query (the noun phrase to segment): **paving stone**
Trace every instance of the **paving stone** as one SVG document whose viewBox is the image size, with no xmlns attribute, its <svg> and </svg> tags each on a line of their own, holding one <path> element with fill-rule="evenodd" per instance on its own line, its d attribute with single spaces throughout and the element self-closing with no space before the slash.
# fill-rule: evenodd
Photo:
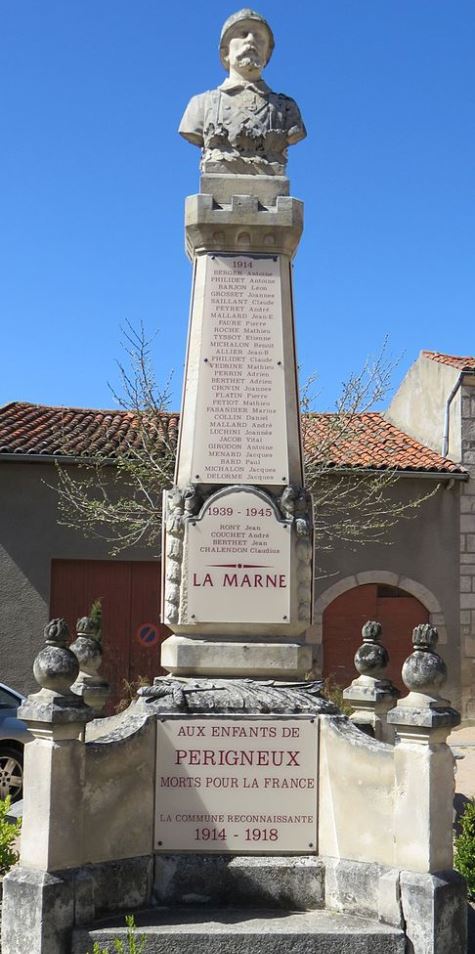
<svg viewBox="0 0 475 954">
<path fill-rule="evenodd" d="M 307 954 L 312 951 L 322 954 L 405 954 L 405 940 L 403 932 L 376 922 L 329 912 L 318 911 L 303 913 L 282 912 L 279 916 L 275 910 L 259 911 L 259 917 L 250 909 L 223 908 L 219 909 L 179 908 L 161 908 L 135 916 L 139 935 L 145 938 L 143 954 Z M 100 946 L 113 945 L 115 940 L 125 938 L 125 928 L 115 919 L 99 923 L 89 930 L 76 931 L 73 937 L 72 954 L 83 954 L 97 942 Z"/>
</svg>

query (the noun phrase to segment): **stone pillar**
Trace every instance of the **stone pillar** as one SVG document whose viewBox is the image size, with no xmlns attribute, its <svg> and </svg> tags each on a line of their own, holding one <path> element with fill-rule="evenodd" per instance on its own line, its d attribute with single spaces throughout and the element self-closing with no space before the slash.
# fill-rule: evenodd
<svg viewBox="0 0 475 954">
<path fill-rule="evenodd" d="M 460 716 L 438 692 L 448 677 L 445 663 L 435 650 L 438 638 L 437 630 L 428 623 L 415 627 L 412 638 L 414 650 L 403 665 L 402 678 L 410 692 L 388 714 L 388 722 L 395 726 L 397 739 L 395 753 L 396 785 L 398 793 L 395 806 L 395 864 L 420 872 L 432 872 L 452 868 L 452 832 L 455 761 L 446 740 L 453 727 L 459 724 Z"/>
<path fill-rule="evenodd" d="M 291 262 L 303 229 L 303 203 L 289 196 L 286 177 L 203 175 L 200 194 L 186 199 L 186 247 L 194 268 L 188 353 L 174 491 L 166 496 L 165 581 L 162 618 L 175 634 L 163 642 L 161 660 L 164 667 L 175 675 L 301 679 L 311 670 L 311 652 L 303 636 L 311 621 L 313 553 L 311 503 L 304 489 L 293 321 Z"/>
<path fill-rule="evenodd" d="M 355 652 L 354 663 L 359 675 L 343 693 L 344 699 L 355 709 L 350 718 L 357 727 L 379 741 L 393 743 L 395 736 L 394 727 L 387 722 L 387 712 L 396 705 L 399 692 L 390 681 L 383 677 L 389 661 L 389 656 L 384 646 L 379 642 L 382 632 L 381 623 L 369 621 L 362 627 L 363 645 Z"/>
<path fill-rule="evenodd" d="M 82 803 L 85 767 L 84 731 L 86 722 L 93 718 L 93 714 L 79 697 L 71 692 L 70 687 L 78 675 L 79 667 L 76 657 L 65 645 L 70 633 L 64 620 L 54 620 L 45 627 L 46 645 L 34 661 L 34 675 L 41 688 L 36 694 L 30 695 L 18 712 L 34 738 L 25 746 L 23 818 L 21 841 L 20 865 L 7 874 L 3 883 L 2 950 L 4 954 L 66 954 L 65 942 L 74 919 L 73 891 L 69 879 L 49 874 L 80 865 L 83 861 Z"/>
<path fill-rule="evenodd" d="M 79 665 L 79 675 L 71 687 L 71 691 L 81 697 L 87 706 L 92 709 L 95 716 L 103 715 L 105 706 L 111 692 L 109 683 L 98 674 L 102 661 L 102 650 L 99 627 L 99 623 L 94 617 L 83 617 L 77 621 L 75 641 L 69 647 L 76 657 Z"/>
<path fill-rule="evenodd" d="M 446 742 L 448 735 L 460 721 L 460 716 L 439 693 L 447 677 L 446 664 L 435 651 L 438 637 L 437 630 L 427 623 L 414 628 L 412 639 L 414 650 L 403 665 L 402 678 L 410 692 L 388 714 L 388 720 L 396 729 L 395 765 L 396 787 L 394 811 L 395 865 L 401 869 L 401 894 L 407 934 L 415 954 L 445 954 L 449 950 L 464 954 L 466 931 L 466 896 L 464 880 L 452 870 L 454 772 L 455 766 L 453 755 Z"/>
<path fill-rule="evenodd" d="M 462 710 L 462 718 L 473 723 L 475 719 L 475 375 L 472 373 L 463 377 L 461 388 L 461 462 L 470 474 L 469 480 L 460 485 L 460 621 Z"/>
</svg>

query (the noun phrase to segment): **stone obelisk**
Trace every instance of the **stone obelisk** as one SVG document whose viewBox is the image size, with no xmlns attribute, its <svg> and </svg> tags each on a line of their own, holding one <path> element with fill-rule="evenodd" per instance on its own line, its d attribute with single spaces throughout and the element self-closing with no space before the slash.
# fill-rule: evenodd
<svg viewBox="0 0 475 954">
<path fill-rule="evenodd" d="M 200 194 L 187 197 L 185 218 L 186 248 L 193 265 L 192 302 L 179 444 L 174 489 L 165 495 L 163 620 L 174 633 L 162 645 L 162 666 L 175 675 L 301 679 L 311 667 L 310 649 L 304 643 L 304 634 L 312 619 L 312 521 L 309 497 L 304 489 L 292 302 L 292 261 L 303 229 L 303 204 L 290 196 L 286 174 L 287 148 L 307 135 L 295 100 L 271 91 L 260 75 L 275 46 L 271 28 L 261 15 L 247 9 L 232 15 L 223 26 L 219 52 L 228 76 L 219 88 L 193 97 L 183 116 L 179 133 L 202 149 Z"/>
</svg>

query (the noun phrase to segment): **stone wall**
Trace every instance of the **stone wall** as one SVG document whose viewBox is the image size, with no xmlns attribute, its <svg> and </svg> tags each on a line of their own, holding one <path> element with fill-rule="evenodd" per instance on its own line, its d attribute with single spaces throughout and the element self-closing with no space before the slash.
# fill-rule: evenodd
<svg viewBox="0 0 475 954">
<path fill-rule="evenodd" d="M 461 658 L 459 620 L 459 521 L 460 499 L 465 483 L 461 481 L 452 482 L 445 480 L 440 482 L 437 492 L 415 510 L 412 518 L 400 520 L 383 541 L 353 548 L 336 544 L 334 550 L 319 554 L 317 542 L 316 555 L 317 577 L 315 584 L 314 624 L 307 634 L 313 646 L 317 673 L 321 671 L 323 663 L 322 651 L 323 611 L 338 595 L 354 587 L 369 583 L 379 583 L 399 587 L 414 596 L 429 610 L 431 623 L 439 628 L 439 648 L 448 666 L 449 678 L 447 692 L 456 708 L 460 703 L 460 672 Z M 407 501 L 436 489 L 430 479 L 403 477 L 390 491 L 392 498 Z M 408 655 L 411 648 L 411 632 L 401 633 L 401 640 L 406 641 Z"/>
<path fill-rule="evenodd" d="M 462 449 L 462 463 L 471 474 L 470 480 L 463 486 L 460 504 L 460 625 L 462 650 L 461 671 L 462 695 L 462 714 L 465 719 L 475 721 L 475 381 L 473 377 L 465 377 L 461 388 L 462 410 L 461 427 Z"/>
</svg>

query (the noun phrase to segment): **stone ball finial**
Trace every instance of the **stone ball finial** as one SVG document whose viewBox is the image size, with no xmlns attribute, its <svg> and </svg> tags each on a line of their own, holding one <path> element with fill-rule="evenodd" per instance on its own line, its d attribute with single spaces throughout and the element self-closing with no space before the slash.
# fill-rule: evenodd
<svg viewBox="0 0 475 954">
<path fill-rule="evenodd" d="M 96 616 L 86 616 L 79 619 L 76 626 L 76 638 L 69 648 L 75 656 L 79 666 L 79 674 L 72 686 L 71 691 L 80 697 L 89 707 L 95 711 L 96 716 L 103 713 L 104 707 L 110 695 L 110 688 L 108 682 L 99 676 L 98 672 L 102 663 L 101 626 L 100 618 Z"/>
<path fill-rule="evenodd" d="M 66 646 L 69 639 L 69 628 L 64 618 L 57 618 L 48 622 L 44 629 L 44 636 L 46 645 Z"/>
<path fill-rule="evenodd" d="M 33 671 L 35 679 L 42 689 L 47 689 L 59 695 L 69 695 L 69 691 L 79 672 L 79 664 L 74 654 L 65 646 L 69 635 L 69 629 L 64 619 L 54 619 L 47 624 L 44 631 L 45 639 L 45 645 L 36 658 L 33 665 Z"/>
<path fill-rule="evenodd" d="M 447 679 L 447 669 L 443 658 L 433 650 L 438 641 L 438 633 L 436 628 L 427 623 L 414 627 L 412 638 L 414 649 L 411 655 L 405 660 L 402 670 L 402 679 L 409 691 L 421 693 L 431 696 L 438 696 L 440 689 Z"/>
<path fill-rule="evenodd" d="M 92 639 L 99 640 L 100 623 L 95 617 L 86 616 L 77 620 L 76 629 L 77 636 L 83 636 Z"/>
<path fill-rule="evenodd" d="M 424 623 L 416 626 L 413 630 L 412 637 L 413 646 L 417 649 L 423 651 L 433 651 L 438 641 L 438 632 L 435 627 L 428 623 Z"/>
<path fill-rule="evenodd" d="M 374 621 L 367 621 L 362 628 L 362 636 L 364 642 L 378 642 L 382 634 L 382 627 L 380 622 Z"/>
<path fill-rule="evenodd" d="M 102 661 L 102 653 L 101 642 L 98 636 L 100 623 L 92 617 L 82 617 L 77 622 L 76 631 L 77 635 L 75 641 L 71 644 L 70 648 L 78 661 L 81 673 L 90 676 L 96 676 Z"/>
<path fill-rule="evenodd" d="M 389 657 L 386 648 L 379 643 L 382 632 L 382 628 L 380 623 L 375 621 L 367 621 L 362 628 L 363 644 L 357 651 L 354 658 L 355 667 L 361 676 L 369 676 L 375 679 L 380 679 L 383 675 L 389 661 Z"/>
</svg>

